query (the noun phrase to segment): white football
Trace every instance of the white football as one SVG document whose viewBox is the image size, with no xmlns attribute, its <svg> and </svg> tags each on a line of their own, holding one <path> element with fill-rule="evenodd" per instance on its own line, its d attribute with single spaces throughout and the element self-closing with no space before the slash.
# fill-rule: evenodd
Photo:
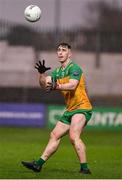
<svg viewBox="0 0 122 180">
<path fill-rule="evenodd" d="M 31 22 L 35 22 L 39 20 L 41 16 L 41 10 L 38 6 L 34 5 L 29 5 L 29 6 L 25 8 L 24 15 L 26 19 L 27 20 Z"/>
</svg>

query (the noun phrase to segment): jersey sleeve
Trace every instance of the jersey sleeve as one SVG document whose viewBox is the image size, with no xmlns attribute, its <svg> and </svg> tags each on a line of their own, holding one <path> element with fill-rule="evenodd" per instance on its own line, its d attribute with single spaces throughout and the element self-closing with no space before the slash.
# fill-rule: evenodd
<svg viewBox="0 0 122 180">
<path fill-rule="evenodd" d="M 73 79 L 80 80 L 81 77 L 83 72 L 81 68 L 77 65 L 73 65 L 69 70 L 69 75 L 70 79 Z"/>
<path fill-rule="evenodd" d="M 57 78 L 56 80 L 56 70 L 54 70 L 53 72 L 52 70 L 51 76 L 52 80 L 56 82 Z"/>
</svg>

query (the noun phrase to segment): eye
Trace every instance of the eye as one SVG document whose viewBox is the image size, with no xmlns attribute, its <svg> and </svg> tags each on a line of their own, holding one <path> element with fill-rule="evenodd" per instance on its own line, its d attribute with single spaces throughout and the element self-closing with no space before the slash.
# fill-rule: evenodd
<svg viewBox="0 0 122 180">
<path fill-rule="evenodd" d="M 63 47 L 62 51 L 66 51 L 65 47 L 64 49 Z"/>
<path fill-rule="evenodd" d="M 62 49 L 58 49 L 57 52 L 60 52 L 61 50 Z"/>
</svg>

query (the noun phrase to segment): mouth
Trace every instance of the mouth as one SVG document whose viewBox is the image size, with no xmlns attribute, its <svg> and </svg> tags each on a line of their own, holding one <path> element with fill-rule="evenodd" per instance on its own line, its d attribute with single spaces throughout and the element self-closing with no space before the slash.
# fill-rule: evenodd
<svg viewBox="0 0 122 180">
<path fill-rule="evenodd" d="M 64 56 L 59 56 L 59 59 L 62 59 L 63 57 Z"/>
</svg>

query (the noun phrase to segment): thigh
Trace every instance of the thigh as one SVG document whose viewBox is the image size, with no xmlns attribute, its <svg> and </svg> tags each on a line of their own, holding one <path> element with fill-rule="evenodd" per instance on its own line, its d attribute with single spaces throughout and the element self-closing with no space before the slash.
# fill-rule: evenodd
<svg viewBox="0 0 122 180">
<path fill-rule="evenodd" d="M 55 127 L 52 131 L 52 132 L 55 136 L 57 139 L 58 139 L 65 135 L 69 130 L 70 125 L 63 123 L 59 121 L 58 121 Z"/>
<path fill-rule="evenodd" d="M 76 114 L 72 116 L 71 121 L 70 130 L 70 134 L 80 136 L 80 134 L 81 134 L 86 123 L 86 118 L 84 114 Z"/>
</svg>

